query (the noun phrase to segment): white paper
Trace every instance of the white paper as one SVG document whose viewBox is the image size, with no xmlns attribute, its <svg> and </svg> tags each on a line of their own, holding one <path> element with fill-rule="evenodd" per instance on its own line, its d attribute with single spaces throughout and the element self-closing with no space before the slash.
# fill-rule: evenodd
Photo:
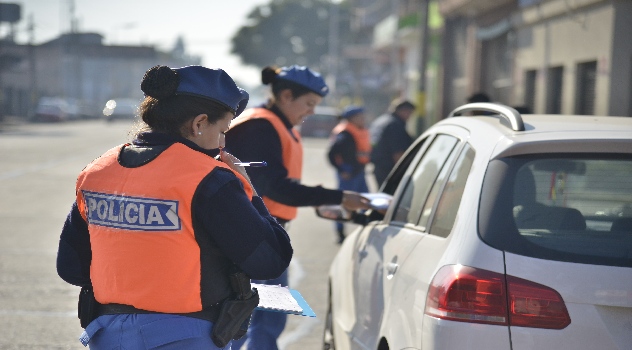
<svg viewBox="0 0 632 350">
<path fill-rule="evenodd" d="M 251 283 L 252 287 L 258 290 L 260 300 L 259 301 L 258 307 L 261 308 L 293 313 L 300 314 L 304 311 L 303 310 L 291 293 L 289 288 L 278 285 L 270 285 Z"/>
<path fill-rule="evenodd" d="M 361 193 L 362 196 L 370 200 L 370 205 L 372 209 L 379 210 L 387 210 L 392 200 L 392 196 L 384 193 L 378 192 L 380 193 Z"/>
</svg>

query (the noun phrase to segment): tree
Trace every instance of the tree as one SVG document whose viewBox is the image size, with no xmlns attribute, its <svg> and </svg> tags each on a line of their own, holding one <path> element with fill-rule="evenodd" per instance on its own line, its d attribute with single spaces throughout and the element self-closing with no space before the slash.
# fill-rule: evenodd
<svg viewBox="0 0 632 350">
<path fill-rule="evenodd" d="M 272 65 L 281 66 L 296 64 L 308 66 L 323 73 L 327 67 L 327 55 L 329 51 L 329 42 L 330 14 L 331 6 L 340 6 L 325 0 L 272 0 L 268 5 L 258 6 L 249 15 L 247 24 L 239 29 L 232 39 L 232 52 L 240 57 L 243 63 L 260 67 Z M 335 23 L 341 27 L 340 32 L 348 33 L 348 24 Z M 348 19 L 350 17 L 341 15 L 340 18 Z"/>
</svg>

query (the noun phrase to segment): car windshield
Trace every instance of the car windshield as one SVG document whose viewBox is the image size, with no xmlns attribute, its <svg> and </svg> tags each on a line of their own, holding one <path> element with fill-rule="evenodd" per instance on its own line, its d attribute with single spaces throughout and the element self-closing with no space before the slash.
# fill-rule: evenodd
<svg viewBox="0 0 632 350">
<path fill-rule="evenodd" d="M 558 155 L 545 157 L 541 156 L 513 157 L 492 161 L 485 181 L 479 219 L 479 228 L 482 238 L 491 245 L 510 252 L 545 259 L 583 263 L 620 266 L 632 266 L 632 182 L 629 177 L 632 172 L 632 160 L 630 156 Z"/>
</svg>

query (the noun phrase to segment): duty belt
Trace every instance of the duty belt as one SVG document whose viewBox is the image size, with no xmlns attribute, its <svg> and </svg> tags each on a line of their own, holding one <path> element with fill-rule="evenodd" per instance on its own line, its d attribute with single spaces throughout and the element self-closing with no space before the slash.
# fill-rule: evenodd
<svg viewBox="0 0 632 350">
<path fill-rule="evenodd" d="M 102 315 L 121 314 L 166 314 L 158 312 L 139 309 L 129 305 L 111 303 L 113 304 L 102 304 L 98 306 L 97 317 Z M 205 320 L 213 322 L 216 322 L 219 315 L 221 303 L 201 311 L 189 313 L 167 313 L 170 314 L 191 317 Z"/>
</svg>

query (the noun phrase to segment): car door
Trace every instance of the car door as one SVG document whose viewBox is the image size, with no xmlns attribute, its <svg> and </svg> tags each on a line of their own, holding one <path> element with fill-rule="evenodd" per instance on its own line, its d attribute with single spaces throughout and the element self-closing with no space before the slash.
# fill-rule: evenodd
<svg viewBox="0 0 632 350">
<path fill-rule="evenodd" d="M 416 154 L 408 153 L 407 156 L 412 158 L 410 162 L 401 162 L 398 166 L 406 166 L 406 171 L 396 190 L 392 207 L 386 215 L 387 219 L 366 230 L 366 239 L 360 249 L 355 269 L 357 312 L 357 328 L 354 333 L 358 336 L 354 340 L 361 348 L 376 349 L 380 334 L 376 331 L 381 327 L 384 312 L 391 298 L 391 288 L 399 267 L 424 234 L 419 228 L 417 224 L 427 198 L 432 194 L 433 185 L 437 179 L 445 178 L 446 170 L 453 161 L 458 138 L 444 134 L 429 136 L 425 141 L 424 147 L 420 147 Z M 403 172 L 399 168 L 393 173 Z M 388 180 L 385 188 L 389 187 Z"/>
</svg>

